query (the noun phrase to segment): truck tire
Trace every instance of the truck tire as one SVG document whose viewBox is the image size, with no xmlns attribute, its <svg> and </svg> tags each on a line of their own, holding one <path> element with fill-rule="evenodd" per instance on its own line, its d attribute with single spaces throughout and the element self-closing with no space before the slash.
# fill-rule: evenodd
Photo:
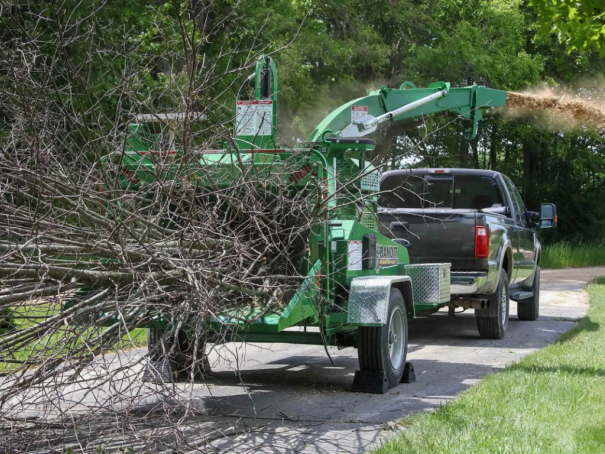
<svg viewBox="0 0 605 454">
<path fill-rule="evenodd" d="M 178 337 L 178 341 L 175 346 L 174 350 L 171 351 L 174 338 L 164 339 L 164 348 L 150 356 L 151 361 L 157 362 L 159 368 L 163 369 L 168 368 L 167 372 L 163 370 L 160 372 L 163 376 L 164 380 L 169 382 L 186 381 L 191 377 L 191 368 L 193 364 L 193 343 L 189 340 L 184 332 L 180 331 Z M 205 345 L 199 347 L 196 357 L 196 361 L 194 379 L 198 379 L 205 373 L 211 372 L 208 359 L 205 355 Z M 147 329 L 147 335 L 148 349 L 150 350 L 161 341 L 164 330 L 160 329 Z"/>
<path fill-rule="evenodd" d="M 539 303 L 540 281 L 540 267 L 537 265 L 531 289 L 535 293 L 533 297 L 522 300 L 517 303 L 517 313 L 519 320 L 530 321 L 535 321 L 539 316 Z"/>
<path fill-rule="evenodd" d="M 489 296 L 489 304 L 491 309 L 494 305 L 497 309 L 497 314 L 493 316 L 477 316 L 477 324 L 479 333 L 482 338 L 493 339 L 501 339 L 505 336 L 508 324 L 510 303 L 509 294 L 509 286 L 507 274 L 505 270 L 501 270 L 500 275 L 499 283 L 495 292 Z"/>
<path fill-rule="evenodd" d="M 359 327 L 359 336 L 358 355 L 360 370 L 365 371 L 384 371 L 389 387 L 394 387 L 400 382 L 405 368 L 408 342 L 408 334 L 407 315 L 403 296 L 398 289 L 392 287 L 390 295 L 387 320 L 387 324 L 380 327 Z"/>
</svg>

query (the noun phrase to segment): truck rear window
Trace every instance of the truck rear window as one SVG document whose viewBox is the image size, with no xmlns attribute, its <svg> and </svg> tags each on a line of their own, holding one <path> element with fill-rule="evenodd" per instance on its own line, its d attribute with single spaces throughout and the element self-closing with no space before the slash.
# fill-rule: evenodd
<svg viewBox="0 0 605 454">
<path fill-rule="evenodd" d="M 502 206 L 503 202 L 500 190 L 496 180 L 490 176 L 472 175 L 452 175 L 434 176 L 429 174 L 420 176 L 415 175 L 409 176 L 393 175 L 383 180 L 381 184 L 381 194 L 379 198 L 379 206 L 387 208 L 439 208 L 478 209 Z"/>
</svg>

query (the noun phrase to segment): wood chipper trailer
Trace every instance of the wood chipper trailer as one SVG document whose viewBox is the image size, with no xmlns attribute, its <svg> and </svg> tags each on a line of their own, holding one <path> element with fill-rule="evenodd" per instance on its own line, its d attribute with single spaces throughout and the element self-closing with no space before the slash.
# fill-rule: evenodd
<svg viewBox="0 0 605 454">
<path fill-rule="evenodd" d="M 252 310 L 244 317 L 225 313 L 206 320 L 210 328 L 232 327 L 230 340 L 249 342 L 292 343 L 357 347 L 360 370 L 355 373 L 353 390 L 381 393 L 409 378 L 409 365 L 406 371 L 406 357 L 408 342 L 408 321 L 418 311 L 433 311 L 450 303 L 450 283 L 449 264 L 427 264 L 410 266 L 405 240 L 389 239 L 378 232 L 376 215 L 380 172 L 366 161 L 366 155 L 375 149 L 375 141 L 369 137 L 382 123 L 393 122 L 439 112 L 452 111 L 470 123 L 465 138 L 474 139 L 482 107 L 505 106 L 506 92 L 475 86 L 451 89 L 448 83 L 438 82 L 420 89 L 407 81 L 398 89 L 383 87 L 336 109 L 319 123 L 306 142 L 290 147 L 278 146 L 277 109 L 278 88 L 276 67 L 271 57 L 262 57 L 256 65 L 254 99 L 236 101 L 235 143 L 223 150 L 198 152 L 195 159 L 202 171 L 196 178 L 196 185 L 204 184 L 208 169 L 213 171 L 215 184 L 228 185 L 238 181 L 244 168 L 264 173 L 266 179 L 285 177 L 279 163 L 297 161 L 299 170 L 290 176 L 289 184 L 294 188 L 304 188 L 311 184 L 322 185 L 324 212 L 310 231 L 302 270 L 303 282 L 281 312 L 260 315 Z M 143 120 L 131 125 L 119 163 L 129 175 L 124 185 L 143 185 L 153 181 L 154 174 L 147 144 L 156 139 L 146 128 Z M 160 323 L 147 334 L 151 346 L 163 339 Z"/>
</svg>

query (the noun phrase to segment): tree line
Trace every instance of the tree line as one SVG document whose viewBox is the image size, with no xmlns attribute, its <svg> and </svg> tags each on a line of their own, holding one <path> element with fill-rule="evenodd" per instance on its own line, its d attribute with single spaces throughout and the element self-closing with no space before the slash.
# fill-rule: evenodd
<svg viewBox="0 0 605 454">
<path fill-rule="evenodd" d="M 57 4 L 42 2 L 9 2 L 1 13 L 0 52 L 7 65 L 0 77 L 8 92 L 12 59 L 19 59 L 19 46 L 36 38 L 38 59 L 33 64 L 40 77 L 51 78 L 58 106 L 68 106 L 81 121 L 79 142 L 88 142 L 87 137 L 109 135 L 123 128 L 133 110 L 150 112 L 181 107 L 210 106 L 217 96 L 224 100 L 223 107 L 209 110 L 209 122 L 228 123 L 232 116 L 231 101 L 241 88 L 242 73 L 237 69 L 252 66 L 256 54 L 273 54 L 277 62 L 280 80 L 279 133 L 286 143 L 305 137 L 322 117 L 342 103 L 383 85 L 398 86 L 407 79 L 421 86 L 442 79 L 457 87 L 474 83 L 505 90 L 521 90 L 546 84 L 586 97 L 599 97 L 604 67 L 599 51 L 568 40 L 583 35 L 589 42 L 595 21 L 588 22 L 583 33 L 569 33 L 575 22 L 559 20 L 563 13 L 547 2 L 528 3 L 521 0 L 392 0 L 386 3 L 358 0 L 331 2 L 278 0 L 133 2 L 128 0 L 97 3 L 66 0 Z M 599 242 L 605 202 L 602 171 L 603 141 L 597 131 L 577 125 L 564 128 L 538 112 L 517 119 L 495 114 L 483 121 L 477 141 L 462 141 L 462 123 L 449 117 L 428 118 L 387 135 L 393 145 L 388 156 L 396 166 L 402 157 L 414 154 L 413 165 L 474 167 L 500 170 L 510 175 L 520 189 L 529 209 L 538 209 L 540 200 L 554 201 L 560 208 L 560 228 L 549 234 L 548 241 Z M 5 134 L 12 120 L 6 108 L 0 119 L 0 134 Z M 559 27 L 562 44 L 544 28 L 554 21 Z M 589 15 L 592 7 L 584 5 L 574 18 Z M 5 94 L 0 103 L 16 103 L 15 97 Z M 130 96 L 117 96 L 126 89 Z M 192 87 L 184 97 L 184 86 Z"/>
</svg>

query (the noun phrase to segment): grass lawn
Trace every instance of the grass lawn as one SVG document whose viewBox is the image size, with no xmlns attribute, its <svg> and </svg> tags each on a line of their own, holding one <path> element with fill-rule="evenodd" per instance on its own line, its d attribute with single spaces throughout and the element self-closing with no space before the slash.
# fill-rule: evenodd
<svg viewBox="0 0 605 454">
<path fill-rule="evenodd" d="M 60 308 L 60 304 L 37 304 L 16 308 L 10 315 L 17 317 L 13 321 L 16 330 L 27 328 L 43 321 L 37 317 L 48 317 L 56 314 Z M 54 354 L 52 346 L 61 344 L 65 340 L 63 332 L 59 331 L 49 337 L 45 336 L 34 341 L 26 347 L 20 349 L 14 352 L 10 356 L 10 360 L 21 361 L 32 358 L 38 353 L 42 353 L 42 357 Z M 121 341 L 114 346 L 115 349 L 127 349 L 135 347 L 146 346 L 147 344 L 146 329 L 138 328 L 124 335 Z M 0 373 L 9 372 L 18 368 L 21 364 L 13 362 L 6 362 L 0 359 Z"/>
<path fill-rule="evenodd" d="M 555 269 L 575 267 L 583 267 L 600 266 L 605 265 L 605 246 L 591 245 L 573 245 L 569 243 L 561 243 L 552 245 L 545 246 L 542 253 L 541 263 L 542 269 Z"/>
<path fill-rule="evenodd" d="M 575 329 L 561 336 L 560 340 L 529 356 L 502 372 L 491 375 L 453 401 L 443 406 L 436 412 L 413 416 L 401 421 L 407 430 L 383 445 L 373 454 L 403 453 L 605 453 L 605 278 L 601 278 L 588 287 L 590 298 L 590 311 Z"/>
</svg>

